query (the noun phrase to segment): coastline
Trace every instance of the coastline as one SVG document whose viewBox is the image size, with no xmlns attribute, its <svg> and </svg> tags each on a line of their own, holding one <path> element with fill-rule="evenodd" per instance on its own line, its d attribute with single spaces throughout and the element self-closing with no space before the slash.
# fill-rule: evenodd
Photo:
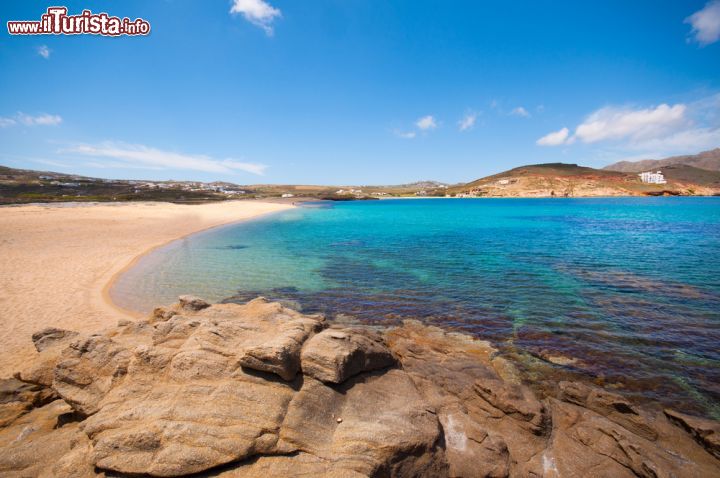
<svg viewBox="0 0 720 478">
<path fill-rule="evenodd" d="M 146 314 L 135 310 L 123 307 L 113 300 L 111 293 L 113 287 L 119 278 L 125 273 L 137 265 L 140 260 L 158 250 L 176 241 L 181 240 L 200 233 L 233 225 L 253 220 L 298 206 L 294 202 L 286 208 L 282 208 L 276 211 L 271 211 L 236 220 L 232 220 L 218 224 L 191 231 L 183 235 L 171 238 L 162 243 L 154 245 L 141 252 L 134 257 L 123 267 L 119 270 L 115 272 L 102 288 L 101 294 L 103 299 L 109 307 L 126 316 L 135 320 L 145 318 Z M 281 203 L 262 202 L 266 204 L 283 204 Z"/>
<path fill-rule="evenodd" d="M 373 476 L 389 462 L 402 464 L 391 476 L 593 476 L 598 468 L 613 476 L 641 476 L 656 470 L 679 476 L 716 476 L 720 425 L 681 406 L 635 400 L 630 390 L 609 381 L 554 374 L 551 387 L 538 386 L 549 367 L 525 376 L 511 354 L 460 329 L 439 327 L 411 319 L 389 327 L 352 320 L 328 321 L 324 315 L 303 313 L 291 305 L 258 297 L 244 303 L 210 303 L 197 296 L 183 294 L 175 305 L 164 304 L 135 321 L 116 320 L 133 316 L 113 302 L 110 291 L 116 279 L 145 256 L 173 241 L 290 208 L 265 203 L 245 201 L 219 207 L 226 212 L 203 217 L 202 208 L 163 204 L 99 207 L 31 207 L 10 212 L 0 209 L 0 243 L 12 257 L 15 238 L 28 255 L 57 254 L 75 246 L 75 258 L 98 262 L 90 249 L 122 242 L 117 232 L 126 231 L 137 241 L 114 261 L 113 267 L 90 284 L 78 283 L 87 297 L 114 309 L 95 331 L 82 317 L 66 330 L 46 330 L 27 339 L 37 347 L 16 368 L 14 378 L 1 380 L 7 400 L 0 411 L 0 448 L 7 451 L 0 467 L 16 476 L 99 476 L 106 472 L 183 476 L 223 469 L 222 474 L 249 476 L 304 474 L 322 477 L 339 471 L 354 476 Z M 540 351 L 531 355 L 552 367 L 583 366 L 572 357 Z M 75 262 L 63 256 L 60 261 L 65 282 L 76 280 Z M 56 316 L 69 315 L 66 303 L 45 303 Z M 39 235 L 47 248 L 64 240 L 59 251 L 47 251 L 31 239 Z M 34 268 L 38 277 L 57 272 L 57 267 Z M 30 220 L 5 220 L 28 211 Z M 215 452 L 221 445 L 232 451 L 222 454 Z M 47 226 L 61 218 L 59 230 Z M 298 237 L 285 229 L 280 237 Z M 13 236 L 5 226 L 18 226 Z M 49 296 L 67 291 L 43 291 Z M 146 213 L 138 220 L 131 212 Z"/>
<path fill-rule="evenodd" d="M 287 203 L 240 200 L 196 205 L 180 205 L 168 203 L 102 203 L 62 205 L 37 204 L 0 208 L 0 244 L 3 250 L 0 266 L 6 272 L 0 280 L 0 304 L 6 312 L 0 319 L 0 339 L 4 345 L 0 358 L 0 377 L 8 376 L 35 351 L 30 340 L 32 333 L 47 327 L 58 327 L 90 332 L 115 325 L 120 318 L 138 319 L 142 314 L 121 307 L 112 300 L 110 291 L 116 279 L 136 264 L 140 258 L 169 243 L 195 233 L 289 209 L 295 206 Z"/>
</svg>

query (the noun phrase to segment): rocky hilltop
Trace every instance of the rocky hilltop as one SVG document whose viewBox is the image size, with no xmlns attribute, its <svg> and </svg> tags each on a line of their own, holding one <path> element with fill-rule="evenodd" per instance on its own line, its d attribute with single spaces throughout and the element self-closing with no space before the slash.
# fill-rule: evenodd
<svg viewBox="0 0 720 478">
<path fill-rule="evenodd" d="M 609 196 L 652 196 L 671 195 L 675 196 L 712 195 L 720 195 L 720 172 L 701 169 L 693 166 L 681 164 L 663 167 L 662 171 L 667 181 L 665 184 L 648 184 L 641 181 L 637 174 L 604 169 L 597 169 L 565 163 L 548 163 L 524 166 L 473 181 L 469 183 L 448 188 L 438 193 L 461 197 L 586 197 Z"/>
<path fill-rule="evenodd" d="M 639 407 L 616 394 L 579 383 L 559 383 L 556 395 L 540 397 L 517 381 L 514 369 L 489 343 L 411 321 L 390 330 L 326 322 L 322 316 L 306 314 L 259 298 L 244 305 L 228 304 L 210 305 L 195 297 L 182 297 L 178 305 L 157 309 L 149 319 L 136 322 L 122 321 L 116 327 L 91 336 L 50 328 L 32 335 L 38 356 L 13 378 L 4 380 L 0 388 L 0 475 L 7 477 L 180 476 L 227 477 L 321 476 L 338 477 L 701 477 L 720 476 L 720 424 L 674 411 Z"/>
<path fill-rule="evenodd" d="M 659 160 L 650 159 L 634 161 L 622 161 L 614 163 L 602 169 L 623 172 L 640 172 L 663 168 L 670 166 L 684 165 L 708 171 L 720 171 L 720 147 L 715 149 L 706 151 L 693 155 L 689 155 L 675 156 Z"/>
</svg>

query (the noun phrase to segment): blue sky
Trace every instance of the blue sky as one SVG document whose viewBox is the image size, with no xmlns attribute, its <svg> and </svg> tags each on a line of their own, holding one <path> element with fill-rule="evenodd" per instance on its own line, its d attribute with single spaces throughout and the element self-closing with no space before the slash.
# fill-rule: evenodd
<svg viewBox="0 0 720 478">
<path fill-rule="evenodd" d="M 4 24 L 9 20 L 37 20 L 53 2 L 0 2 L 0 165 L 122 178 L 224 180 L 240 183 L 391 184 L 430 179 L 452 182 L 467 181 L 523 164 L 561 161 L 600 167 L 615 161 L 697 152 L 720 145 L 720 1 L 530 1 L 526 2 L 319 0 L 305 2 L 278 0 L 103 2 L 64 2 L 72 15 L 87 10 L 149 20 L 153 30 L 147 37 L 52 36 L 10 36 Z"/>
</svg>

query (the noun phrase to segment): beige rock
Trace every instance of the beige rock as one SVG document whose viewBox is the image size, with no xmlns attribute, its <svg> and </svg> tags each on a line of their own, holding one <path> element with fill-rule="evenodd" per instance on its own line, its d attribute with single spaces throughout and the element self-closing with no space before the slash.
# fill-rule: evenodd
<svg viewBox="0 0 720 478">
<path fill-rule="evenodd" d="M 70 339 L 77 336 L 77 332 L 61 329 L 50 327 L 37 332 L 32 335 L 32 340 L 37 351 L 41 352 L 50 347 L 65 343 Z"/>
<path fill-rule="evenodd" d="M 502 438 L 491 435 L 483 429 L 462 410 L 448 407 L 440 413 L 440 418 L 444 432 L 447 460 L 449 464 L 448 477 L 476 477 L 501 478 L 509 476 L 510 464 L 510 458 L 507 445 Z"/>
<path fill-rule="evenodd" d="M 50 387 L 54 379 L 54 370 L 57 364 L 60 359 L 61 353 L 69 343 L 78 338 L 78 333 L 76 332 L 53 328 L 47 328 L 33 334 L 32 338 L 36 349 L 39 353 L 18 372 L 15 373 L 15 377 L 24 382 Z"/>
<path fill-rule="evenodd" d="M 157 476 L 177 476 L 202 471 L 222 464 L 244 459 L 259 454 L 271 454 L 277 439 L 277 429 L 294 391 L 290 386 L 250 376 L 235 375 L 222 380 L 203 380 L 199 383 L 151 383 L 117 388 L 105 399 L 101 410 L 84 422 L 84 430 L 93 441 L 92 461 L 97 467 L 126 473 L 145 473 Z"/>
<path fill-rule="evenodd" d="M 83 434 L 79 431 L 77 423 L 71 423 L 58 428 L 58 418 L 72 411 L 68 405 L 59 399 L 41 408 L 35 409 L 19 418 L 10 425 L 0 429 L 0 476 L 7 478 L 45 476 L 61 477 L 66 476 L 83 476 L 80 469 L 76 469 L 73 475 L 54 474 L 50 471 L 53 465 L 66 454 L 70 452 L 77 439 L 83 440 Z"/>
<path fill-rule="evenodd" d="M 157 307 L 152 311 L 151 318 L 151 322 L 159 321 L 163 321 L 167 320 L 173 316 L 179 313 L 171 308 L 161 307 Z"/>
<path fill-rule="evenodd" d="M 498 418 L 509 417 L 517 421 L 533 433 L 537 435 L 546 434 L 550 428 L 549 418 L 546 413 L 544 406 L 527 387 L 506 383 L 500 380 L 477 380 L 473 386 L 478 395 L 492 408 L 484 408 L 488 413 L 496 417 L 499 412 Z"/>
<path fill-rule="evenodd" d="M 247 368 L 276 374 L 285 380 L 293 380 L 300 368 L 300 357 L 302 346 L 308 337 L 322 328 L 322 322 L 314 318 L 307 318 L 300 316 L 283 322 L 273 336 L 262 342 L 247 348 L 244 355 L 240 359 L 240 364 Z"/>
<path fill-rule="evenodd" d="M 452 476 L 542 476 L 542 451 L 546 445 L 547 417 L 544 407 L 529 390 L 514 383 L 502 381 L 500 374 L 514 379 L 516 375 L 507 361 L 497 359 L 497 351 L 489 343 L 433 327 L 427 327 L 415 321 L 406 321 L 403 326 L 387 333 L 387 341 L 391 350 L 400 360 L 402 368 L 409 374 L 421 392 L 437 410 L 442 422 L 446 441 L 455 445 L 448 445 L 447 458 Z M 491 391 L 490 386 L 500 388 Z M 465 447 L 456 445 L 465 442 Z"/>
<path fill-rule="evenodd" d="M 99 403 L 99 411 L 84 422 L 84 430 L 93 441 L 92 461 L 100 468 L 126 473 L 145 473 L 157 476 L 175 476 L 202 471 L 223 464 L 273 452 L 279 428 L 288 405 L 294 394 L 296 385 L 279 381 L 270 376 L 241 368 L 241 358 L 259 342 L 266 343 L 281 330 L 298 330 L 297 323 L 315 327 L 322 322 L 317 318 L 311 319 L 264 301 L 255 301 L 245 306 L 231 304 L 214 306 L 190 315 L 176 315 L 156 326 L 152 345 L 137 347 L 129 360 L 127 376 L 119 386 L 110 389 Z"/>
<path fill-rule="evenodd" d="M 280 453 L 310 453 L 317 458 L 315 466 L 326 462 L 325 470 L 345 470 L 347 476 L 376 473 L 394 475 L 405 469 L 420 476 L 444 468 L 439 423 L 404 372 L 398 370 L 377 376 L 361 375 L 335 390 L 307 376 L 302 381 L 282 382 L 270 375 L 240 366 L 248 350 L 257 350 L 257 344 L 279 343 L 272 338 L 296 337 L 296 333 L 308 335 L 322 326 L 322 320 L 260 300 L 241 306 L 230 304 L 213 306 L 189 315 L 177 315 L 156 324 L 152 345 L 135 348 L 127 369 L 127 375 L 100 400 L 99 411 L 83 422 L 83 429 L 92 440 L 91 460 L 99 468 L 124 473 L 144 473 L 156 476 L 177 476 L 211 469 L 219 465 Z"/>
<path fill-rule="evenodd" d="M 57 398 L 53 390 L 38 385 L 25 383 L 14 378 L 0 379 L 0 427 L 6 426 L 12 423 L 17 419 L 34 408 L 39 407 Z"/>
<path fill-rule="evenodd" d="M 309 339 L 302 349 L 301 361 L 303 373 L 324 382 L 333 383 L 342 383 L 350 377 L 362 372 L 376 370 L 393 365 L 395 361 L 379 334 L 368 331 L 345 329 L 328 329 Z"/>
<path fill-rule="evenodd" d="M 104 396 L 111 388 L 124 379 L 131 355 L 129 351 L 118 343 L 107 337 L 99 335 L 94 335 L 74 342 L 64 349 L 55 369 L 53 385 L 54 390 L 69 404 L 78 412 L 84 415 L 91 415 L 99 410 L 99 403 Z"/>
<path fill-rule="evenodd" d="M 616 476 L 685 477 L 716 476 L 720 471 L 720 463 L 709 455 L 688 436 L 677 433 L 672 424 L 662 416 L 654 416 L 639 409 L 637 411 L 647 423 L 651 425 L 656 435 L 656 439 L 648 439 L 631 431 L 610 418 L 583 407 L 550 399 L 550 406 L 553 418 L 553 438 L 547 450 L 559 476 L 577 476 L 600 477 Z"/>
<path fill-rule="evenodd" d="M 720 423 L 688 415 L 669 409 L 665 409 L 664 413 L 672 422 L 677 424 L 686 430 L 716 458 L 720 459 Z"/>
<path fill-rule="evenodd" d="M 210 304 L 204 300 L 198 297 L 190 295 L 183 295 L 178 297 L 180 308 L 186 311 L 198 311 L 210 307 Z"/>
<path fill-rule="evenodd" d="M 78 431 L 77 435 L 73 435 L 70 441 L 70 450 L 49 467 L 45 468 L 39 475 L 39 478 L 83 478 L 104 477 L 105 473 L 101 471 L 97 472 L 91 461 L 92 444 L 84 433 Z M 56 438 L 62 439 L 60 436 Z"/>
<path fill-rule="evenodd" d="M 561 382 L 559 385 L 561 393 L 561 399 L 590 409 L 604 416 L 636 434 L 652 441 L 657 439 L 657 433 L 646 420 L 627 399 L 618 394 L 607 391 L 603 389 L 576 382 Z"/>
<path fill-rule="evenodd" d="M 259 298 L 244 305 L 229 304 L 195 308 L 176 305 L 141 322 L 128 321 L 91 337 L 70 337 L 57 332 L 38 334 L 38 359 L 46 369 L 54 362 L 52 389 L 15 380 L 0 383 L 0 476 L 49 478 L 138 475 L 242 478 L 282 476 L 375 477 L 632 477 L 720 477 L 720 460 L 709 453 L 717 449 L 717 423 L 669 411 L 663 414 L 633 404 L 620 395 L 579 383 L 561 383 L 559 399 L 540 397 L 519 382 L 516 370 L 489 343 L 412 321 L 382 334 L 356 326 L 323 330 L 323 317 L 307 315 Z M 54 400 L 56 392 L 66 400 Z"/>
<path fill-rule="evenodd" d="M 307 453 L 294 453 L 289 455 L 273 456 L 262 456 L 221 472 L 204 474 L 203 477 L 234 478 L 260 478 L 283 477 L 303 477 L 312 478 L 316 477 L 331 478 L 363 478 L 367 475 L 350 470 L 334 468 L 332 463 Z"/>
<path fill-rule="evenodd" d="M 441 447 L 441 429 L 435 412 L 421 396 L 407 374 L 399 370 L 389 370 L 383 373 L 363 374 L 350 379 L 337 388 L 329 387 L 317 380 L 306 376 L 302 388 L 291 402 L 280 433 L 279 449 L 285 452 L 300 451 L 312 454 L 330 462 L 334 470 L 348 470 L 368 476 L 444 476 L 446 467 Z M 343 417 L 339 423 L 336 417 Z"/>
</svg>

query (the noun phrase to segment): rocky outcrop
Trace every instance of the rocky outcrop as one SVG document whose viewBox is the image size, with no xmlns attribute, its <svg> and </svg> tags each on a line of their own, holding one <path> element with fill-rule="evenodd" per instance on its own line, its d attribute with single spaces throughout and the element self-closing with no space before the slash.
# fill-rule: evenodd
<svg viewBox="0 0 720 478">
<path fill-rule="evenodd" d="M 54 379 L 51 387 L 80 414 L 87 416 L 97 412 L 100 408 L 100 402 L 111 389 L 125 377 L 131 357 L 131 351 L 106 336 L 95 335 L 71 343 L 62 353 L 54 370 Z"/>
<path fill-rule="evenodd" d="M 51 389 L 33 384 L 23 382 L 13 378 L 8 379 L 0 379 L 0 427 L 8 425 L 24 414 L 57 398 L 57 396 Z"/>
<path fill-rule="evenodd" d="M 187 311 L 198 311 L 210 307 L 210 304 L 204 300 L 198 297 L 190 295 L 183 295 L 178 298 L 178 304 L 180 309 Z"/>
<path fill-rule="evenodd" d="M 38 352 L 42 352 L 47 349 L 64 343 L 78 335 L 77 332 L 54 328 L 47 328 L 33 334 L 32 337 L 33 344 Z"/>
<path fill-rule="evenodd" d="M 298 314 L 291 317 L 283 314 L 275 317 L 275 327 L 271 327 L 268 331 L 267 337 L 259 337 L 254 340 L 258 343 L 248 346 L 240 360 L 240 364 L 247 368 L 276 374 L 288 382 L 294 379 L 300 367 L 300 355 L 302 346 L 308 337 L 322 328 L 322 321 L 317 317 L 305 317 Z"/>
<path fill-rule="evenodd" d="M 39 353 L 32 365 L 15 374 L 16 378 L 24 382 L 39 385 L 46 387 L 50 387 L 54 379 L 54 371 L 61 354 L 65 347 L 80 334 L 76 332 L 54 328 L 47 328 L 33 334 L 32 338 L 35 348 Z"/>
<path fill-rule="evenodd" d="M 717 424 L 671 411 L 661 412 L 638 407 L 617 394 L 579 383 L 561 383 L 556 397 L 540 397 L 517 380 L 512 366 L 488 343 L 412 321 L 382 332 L 347 324 L 328 324 L 322 316 L 306 314 L 260 298 L 243 305 L 230 304 L 210 305 L 195 297 L 183 297 L 176 306 L 156 309 L 147 321 L 124 321 L 103 333 L 87 336 L 52 329 L 35 335 L 38 357 L 13 379 L 0 383 L 0 476 L 179 476 L 191 474 L 232 478 L 288 476 L 387 477 L 719 476 L 720 468 L 717 452 Z"/>
<path fill-rule="evenodd" d="M 86 435 L 81 431 L 78 423 L 72 420 L 68 422 L 64 419 L 72 415 L 72 408 L 61 400 L 57 400 L 33 410 L 0 429 L 0 476 L 7 478 L 41 477 L 45 478 L 58 477 L 66 477 L 81 478 L 98 476 L 89 460 L 90 443 Z"/>
<path fill-rule="evenodd" d="M 658 437 L 657 432 L 649 425 L 647 421 L 631 403 L 620 395 L 606 391 L 602 389 L 575 382 L 562 382 L 559 384 L 560 390 L 560 396 L 563 400 L 576 405 L 587 408 L 605 417 L 637 435 L 654 442 Z"/>
<path fill-rule="evenodd" d="M 716 458 L 720 459 L 720 423 L 691 416 L 672 410 L 666 409 L 664 412 L 666 416 L 689 432 L 698 442 L 706 448 L 709 453 L 713 454 Z"/>
<path fill-rule="evenodd" d="M 348 332 L 340 330 L 328 329 L 314 336 L 304 345 L 302 353 L 302 363 L 303 373 L 324 382 L 338 384 L 359 373 L 385 368 L 394 364 L 394 360 L 379 334 L 369 331 L 360 330 Z"/>
</svg>

